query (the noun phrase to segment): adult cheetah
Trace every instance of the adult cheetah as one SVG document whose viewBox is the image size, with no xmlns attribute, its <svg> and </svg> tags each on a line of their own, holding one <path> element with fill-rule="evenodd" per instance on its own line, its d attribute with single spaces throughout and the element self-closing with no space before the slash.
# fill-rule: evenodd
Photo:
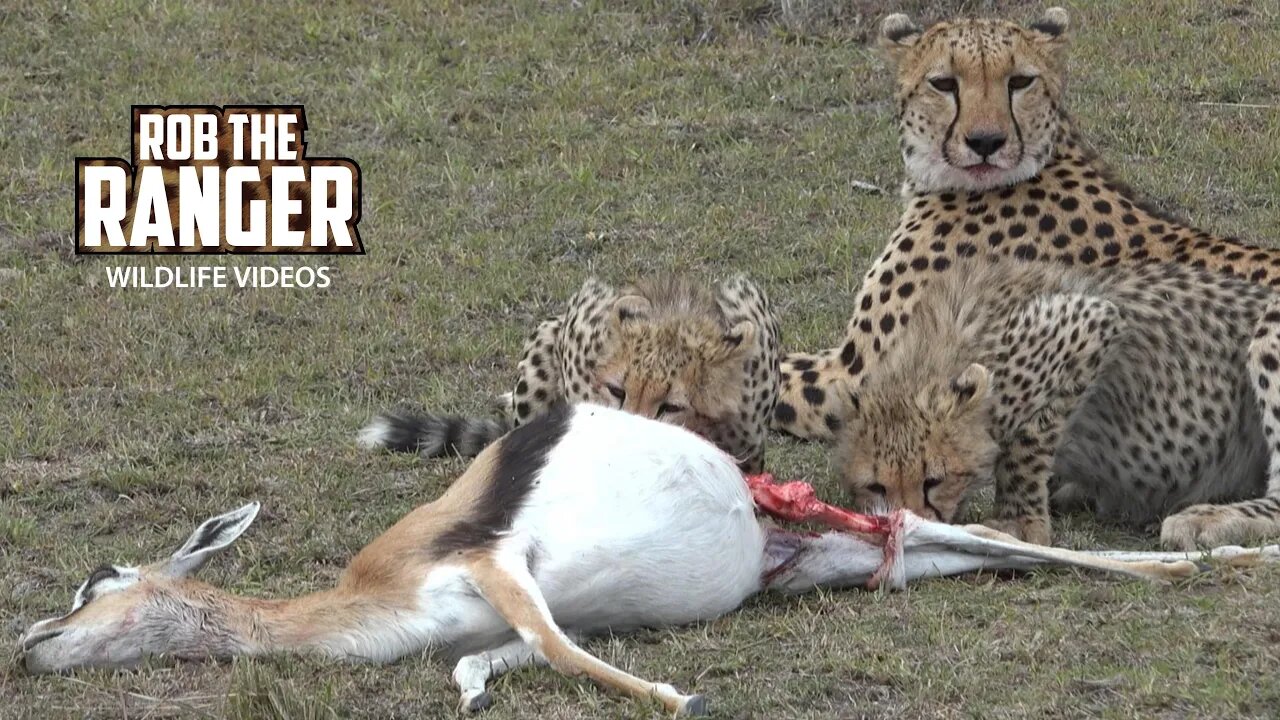
<svg viewBox="0 0 1280 720">
<path fill-rule="evenodd" d="M 973 486 L 994 479 L 996 491 L 995 527 L 1034 543 L 1050 542 L 1050 498 L 1094 507 L 1101 515 L 1145 522 L 1163 517 L 1162 542 L 1180 548 L 1237 543 L 1256 537 L 1280 534 L 1280 297 L 1261 285 L 1200 268 L 1159 263 L 1118 267 L 1106 272 L 1042 263 L 977 258 L 956 260 L 957 270 L 934 279 L 918 293 L 912 320 L 855 394 L 836 456 L 844 484 L 865 504 L 889 503 L 949 522 Z"/>
<path fill-rule="evenodd" d="M 513 427 L 527 423 L 562 402 L 594 402 L 680 425 L 705 436 L 736 459 L 746 472 L 759 472 L 763 467 L 768 424 L 778 393 L 780 329 L 764 290 L 741 274 L 721 282 L 714 292 L 683 278 L 662 277 L 641 281 L 620 290 L 591 277 L 569 301 L 565 314 L 541 322 L 526 342 L 513 394 L 506 397 L 504 416 L 496 419 L 414 414 L 400 411 L 382 413 L 360 432 L 359 443 L 366 447 L 420 452 L 428 457 L 450 453 L 472 456 Z"/>
<path fill-rule="evenodd" d="M 886 248 L 867 273 L 841 346 L 814 354 L 787 354 L 782 362 L 782 390 L 772 426 L 800 437 L 830 440 L 847 409 L 848 391 L 857 387 L 913 316 L 912 308 L 924 284 L 953 270 L 959 258 L 989 255 L 1099 268 L 1158 260 L 1206 268 L 1272 287 L 1280 281 L 1280 253 L 1210 234 L 1183 224 L 1142 202 L 1112 175 L 1081 139 L 1064 107 L 1067 13 L 1055 7 L 1027 28 L 999 20 L 962 20 L 940 23 L 923 32 L 904 15 L 892 15 L 882 22 L 879 43 L 897 71 L 897 117 L 907 177 L 903 187 L 904 213 Z"/>
</svg>

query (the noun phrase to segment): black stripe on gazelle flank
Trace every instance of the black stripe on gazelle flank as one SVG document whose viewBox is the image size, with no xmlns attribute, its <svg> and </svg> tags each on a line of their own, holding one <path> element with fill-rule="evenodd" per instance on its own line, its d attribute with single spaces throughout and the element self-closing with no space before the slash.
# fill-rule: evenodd
<svg viewBox="0 0 1280 720">
<path fill-rule="evenodd" d="M 509 529 L 516 513 L 522 508 L 536 477 L 545 465 L 548 452 L 559 443 L 566 433 L 574 413 L 570 405 L 562 404 L 529 423 L 515 429 L 498 441 L 492 474 L 469 516 L 439 535 L 432 544 L 431 551 L 437 558 L 463 550 L 482 548 L 492 544 L 504 532 Z"/>
</svg>

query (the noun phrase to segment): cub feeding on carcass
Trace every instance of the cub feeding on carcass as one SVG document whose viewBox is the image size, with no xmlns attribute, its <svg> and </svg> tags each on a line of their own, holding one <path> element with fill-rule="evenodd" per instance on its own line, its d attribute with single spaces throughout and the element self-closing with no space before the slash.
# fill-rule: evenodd
<svg viewBox="0 0 1280 720">
<path fill-rule="evenodd" d="M 434 456 L 452 453 L 471 457 L 511 428 L 540 417 L 562 402 L 593 402 L 684 427 L 710 439 L 750 473 L 762 470 L 768 424 L 778 395 L 780 331 L 765 291 L 740 273 L 722 281 L 713 291 L 686 278 L 659 275 L 618 289 L 590 277 L 570 300 L 564 314 L 542 321 L 527 340 L 505 416 L 498 419 L 391 412 L 380 413 L 360 434 L 360 444 Z"/>
<path fill-rule="evenodd" d="M 1219 273 L 1175 264 L 1119 265 L 1100 272 L 1009 260 L 972 259 L 924 287 L 902 336 L 856 394 L 837 458 L 845 484 L 864 502 L 884 502 L 949 522 L 973 487 L 990 479 L 995 481 L 996 503 L 993 526 L 1042 545 L 1050 541 L 1050 499 L 1091 504 L 1101 514 L 1142 522 L 1163 517 L 1162 542 L 1179 548 L 1227 543 L 1280 531 L 1280 304 L 1267 288 Z"/>
</svg>

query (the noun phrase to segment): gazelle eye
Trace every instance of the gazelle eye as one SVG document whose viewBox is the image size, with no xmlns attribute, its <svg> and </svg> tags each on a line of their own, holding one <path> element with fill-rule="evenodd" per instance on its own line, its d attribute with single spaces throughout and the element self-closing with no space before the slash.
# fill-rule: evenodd
<svg viewBox="0 0 1280 720">
<path fill-rule="evenodd" d="M 882 496 L 886 495 L 886 488 L 882 484 L 877 482 L 869 484 L 866 488 L 869 492 Z"/>
<path fill-rule="evenodd" d="M 1024 75 L 1014 75 L 1009 78 L 1008 83 L 1010 88 L 1016 90 L 1024 89 L 1028 87 L 1036 80 L 1036 76 Z"/>
<path fill-rule="evenodd" d="M 930 78 L 929 83 L 937 90 L 944 93 L 954 93 L 958 88 L 958 84 L 954 77 L 940 77 Z"/>
<path fill-rule="evenodd" d="M 669 403 L 662 403 L 657 410 L 657 416 L 660 417 L 666 415 L 678 413 L 684 411 L 685 407 L 677 404 Z"/>
<path fill-rule="evenodd" d="M 621 402 L 625 399 L 626 394 L 624 389 L 614 384 L 606 385 L 607 389 L 612 396 Z"/>
</svg>

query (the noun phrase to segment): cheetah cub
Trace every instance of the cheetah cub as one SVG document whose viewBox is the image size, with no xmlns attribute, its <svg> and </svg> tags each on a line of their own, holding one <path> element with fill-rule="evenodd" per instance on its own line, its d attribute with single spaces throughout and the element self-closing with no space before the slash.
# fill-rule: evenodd
<svg viewBox="0 0 1280 720">
<path fill-rule="evenodd" d="M 514 390 L 504 401 L 506 413 L 498 419 L 383 412 L 361 431 L 359 443 L 366 447 L 419 452 L 429 457 L 454 453 L 471 457 L 510 429 L 539 418 L 560 403 L 593 402 L 678 425 L 702 435 L 733 456 L 748 473 L 762 470 L 768 425 L 778 393 L 780 331 L 765 291 L 743 275 L 733 275 L 712 290 L 684 278 L 665 276 L 639 281 L 620 290 L 591 277 L 570 300 L 564 314 L 541 322 L 526 341 Z"/>
<path fill-rule="evenodd" d="M 1184 549 L 1242 542 L 1256 536 L 1280 534 L 1280 299 L 1261 286 L 1223 274 L 1182 265 L 1117 266 L 1102 272 L 1002 259 L 969 259 L 921 289 L 911 322 L 853 398 L 853 408 L 836 455 L 844 484 L 865 504 L 885 503 L 950 522 L 973 487 L 993 479 L 997 498 L 992 526 L 1042 545 L 1051 541 L 1050 500 L 1091 505 L 1101 516 L 1143 523 L 1165 516 L 1160 537 L 1165 545 Z"/>
</svg>

